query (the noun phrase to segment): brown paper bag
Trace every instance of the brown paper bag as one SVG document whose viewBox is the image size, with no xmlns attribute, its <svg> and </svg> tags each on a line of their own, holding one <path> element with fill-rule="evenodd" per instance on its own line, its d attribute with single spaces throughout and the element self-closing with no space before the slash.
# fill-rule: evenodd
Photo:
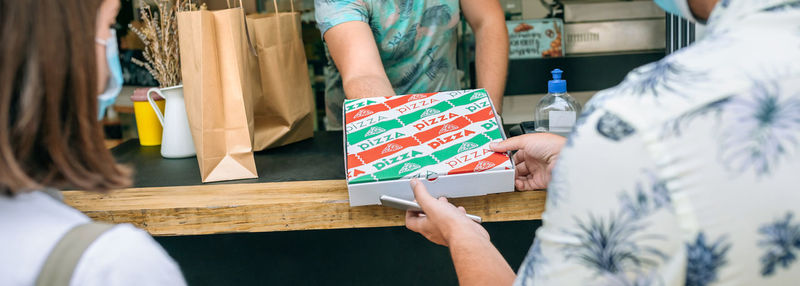
<svg viewBox="0 0 800 286">
<path fill-rule="evenodd" d="M 223 10 L 213 11 L 204 10 L 178 13 L 178 25 L 185 100 L 189 122 L 197 153 L 197 157 L 203 182 L 253 178 L 258 178 L 252 148 L 253 121 L 252 98 L 261 90 L 258 67 L 254 52 L 246 34 L 244 14 L 241 8 Z"/>
<path fill-rule="evenodd" d="M 255 121 L 254 150 L 260 150 L 284 145 L 312 137 L 314 125 L 314 105 L 305 52 L 301 34 L 300 13 L 294 11 L 294 3 L 290 0 L 291 12 L 279 12 L 277 0 L 272 0 L 276 13 L 248 15 L 247 19 L 250 35 L 256 47 L 260 71 L 261 91 L 253 100 Z"/>
</svg>

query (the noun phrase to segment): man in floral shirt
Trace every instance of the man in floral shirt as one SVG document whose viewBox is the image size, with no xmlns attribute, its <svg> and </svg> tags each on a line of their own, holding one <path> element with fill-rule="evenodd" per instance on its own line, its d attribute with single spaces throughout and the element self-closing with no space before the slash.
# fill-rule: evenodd
<svg viewBox="0 0 800 286">
<path fill-rule="evenodd" d="M 660 61 L 635 69 L 619 86 L 598 93 L 585 109 L 568 141 L 550 134 L 536 134 L 512 138 L 493 147 L 498 152 L 517 150 L 517 189 L 524 190 L 548 187 L 547 207 L 534 243 L 516 276 L 488 239 L 488 234 L 449 203 L 431 198 L 420 182 L 412 183 L 426 216 L 407 213 L 407 226 L 434 241 L 449 246 L 461 284 L 506 285 L 515 279 L 516 285 L 797 285 L 800 280 L 800 152 L 800 0 L 673 0 L 672 5 L 658 3 L 693 20 L 707 21 L 707 34 L 699 42 Z"/>
</svg>

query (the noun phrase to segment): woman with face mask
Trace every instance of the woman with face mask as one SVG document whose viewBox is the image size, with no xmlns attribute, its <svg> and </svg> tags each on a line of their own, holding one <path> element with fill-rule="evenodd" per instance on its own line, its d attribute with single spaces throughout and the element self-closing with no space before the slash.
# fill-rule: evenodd
<svg viewBox="0 0 800 286">
<path fill-rule="evenodd" d="M 427 194 L 424 182 L 412 181 L 413 192 L 426 215 L 408 212 L 405 225 L 432 241 L 449 247 L 461 285 L 588 285 L 796 285 L 800 279 L 800 165 L 800 0 L 655 0 L 667 12 L 707 25 L 705 37 L 691 46 L 631 72 L 619 86 L 597 93 L 584 110 L 568 140 L 557 135 L 534 134 L 511 138 L 492 147 L 496 152 L 516 151 L 516 187 L 520 190 L 544 189 L 548 191 L 542 227 L 537 230 L 535 240 L 516 275 L 492 244 L 485 229 L 465 217 L 464 210 Z"/>
<path fill-rule="evenodd" d="M 130 225 L 109 225 L 95 224 L 86 216 L 62 203 L 58 189 L 71 188 L 101 192 L 128 186 L 131 182 L 129 169 L 117 164 L 103 143 L 103 132 L 97 118 L 116 96 L 122 83 L 114 33 L 112 29 L 120 4 L 119 0 L 1 0 L 0 6 L 0 79 L 0 231 L 0 285 L 181 285 L 186 284 L 177 265 L 147 233 Z"/>
</svg>

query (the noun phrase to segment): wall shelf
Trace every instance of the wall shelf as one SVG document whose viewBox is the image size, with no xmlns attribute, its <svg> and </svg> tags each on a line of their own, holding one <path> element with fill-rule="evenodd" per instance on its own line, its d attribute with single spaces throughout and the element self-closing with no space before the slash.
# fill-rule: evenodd
<svg viewBox="0 0 800 286">
<path fill-rule="evenodd" d="M 568 90 L 572 92 L 585 91 L 595 91 L 604 89 L 614 86 L 623 80 L 627 73 L 637 67 L 664 58 L 664 50 L 655 51 L 605 54 L 578 55 L 556 58 L 550 58 L 515 60 L 510 60 L 505 95 L 541 94 L 547 92 L 547 82 L 551 77 L 550 71 L 556 68 L 564 69 L 564 75 L 568 82 Z"/>
</svg>

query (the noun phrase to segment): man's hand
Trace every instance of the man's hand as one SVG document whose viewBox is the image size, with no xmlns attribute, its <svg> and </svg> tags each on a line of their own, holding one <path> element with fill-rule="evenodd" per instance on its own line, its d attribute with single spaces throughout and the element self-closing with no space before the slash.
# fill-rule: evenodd
<svg viewBox="0 0 800 286">
<path fill-rule="evenodd" d="M 429 194 L 422 182 L 416 179 L 412 179 L 411 184 L 417 201 L 423 210 L 425 214 L 417 212 L 406 212 L 406 227 L 421 234 L 431 241 L 449 247 L 460 285 L 464 286 L 483 285 L 512 285 L 516 275 L 503 257 L 491 243 L 488 232 L 480 225 L 466 217 L 466 212 L 463 207 L 456 207 L 448 202 L 445 198 L 436 199 Z"/>
<path fill-rule="evenodd" d="M 510 138 L 502 142 L 490 144 L 490 148 L 496 152 L 505 152 L 519 150 L 514 156 L 514 160 L 516 164 L 516 172 L 515 187 L 519 190 L 528 190 L 545 189 L 550 182 L 552 169 L 554 168 L 557 158 L 567 139 L 561 136 L 547 133 L 538 133 L 536 134 L 528 134 Z"/>
<path fill-rule="evenodd" d="M 466 217 L 466 210 L 462 207 L 457 207 L 449 203 L 446 198 L 442 197 L 437 200 L 428 193 L 426 188 L 422 182 L 416 179 L 412 179 L 411 184 L 416 200 L 423 210 L 424 214 L 412 211 L 407 211 L 406 216 L 406 224 L 407 228 L 421 234 L 429 240 L 434 243 L 449 247 L 451 240 L 455 237 L 462 239 L 472 239 L 489 240 L 489 233 L 477 223 Z"/>
</svg>

